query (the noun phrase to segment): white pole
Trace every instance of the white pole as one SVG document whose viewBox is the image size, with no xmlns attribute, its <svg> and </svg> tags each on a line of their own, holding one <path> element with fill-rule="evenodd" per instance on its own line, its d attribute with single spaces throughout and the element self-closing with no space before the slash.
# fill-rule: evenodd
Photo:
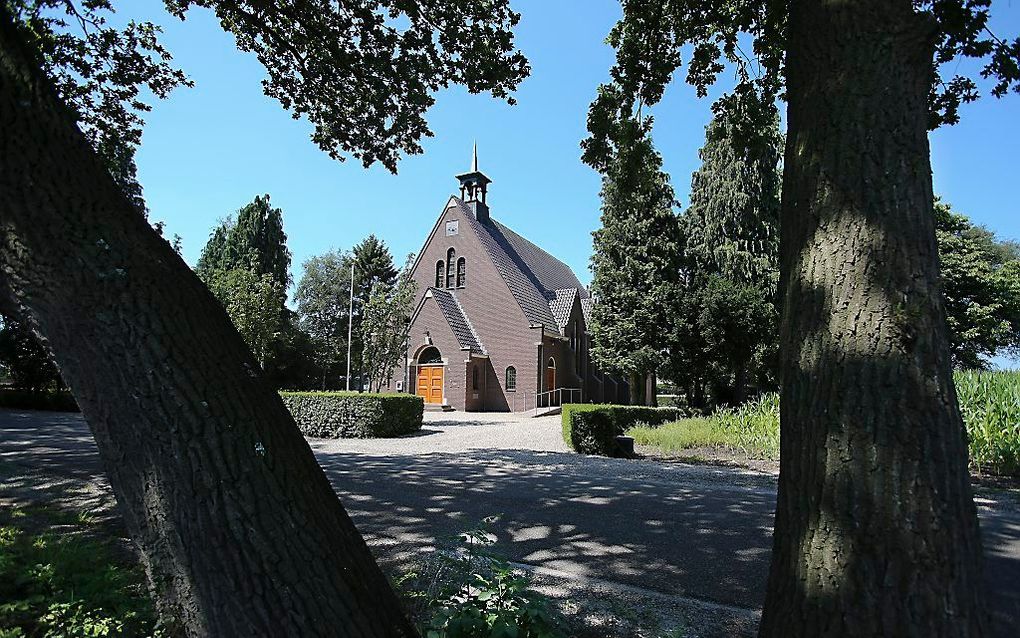
<svg viewBox="0 0 1020 638">
<path fill-rule="evenodd" d="M 353 302 L 354 294 L 354 264 L 352 259 L 351 270 L 350 291 L 348 335 L 347 358 L 346 391 L 350 391 L 351 387 L 351 365 L 352 343 Z"/>
</svg>

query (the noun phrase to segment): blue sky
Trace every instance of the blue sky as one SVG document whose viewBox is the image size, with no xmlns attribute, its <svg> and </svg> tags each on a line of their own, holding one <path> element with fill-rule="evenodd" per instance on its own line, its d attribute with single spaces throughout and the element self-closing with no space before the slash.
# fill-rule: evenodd
<svg viewBox="0 0 1020 638">
<path fill-rule="evenodd" d="M 523 17 L 517 31 L 518 42 L 534 69 L 517 94 L 519 104 L 512 107 L 484 95 L 471 96 L 458 87 L 442 93 L 427 117 L 436 136 L 424 142 L 425 154 L 404 159 L 395 177 L 379 166 L 365 171 L 357 161 L 342 163 L 331 160 L 308 140 L 310 129 L 260 92 L 264 71 L 252 55 L 239 53 L 208 10 L 192 10 L 183 24 L 165 14 L 161 0 L 136 0 L 123 5 L 121 18 L 149 19 L 166 27 L 165 42 L 197 86 L 177 91 L 149 114 L 137 165 L 152 219 L 166 221 L 167 234 L 182 236 L 185 258 L 193 265 L 215 222 L 265 192 L 283 211 L 297 280 L 303 260 L 333 248 L 346 249 L 372 232 L 386 241 L 397 259 L 419 249 L 447 197 L 456 191 L 455 174 L 468 169 L 472 142 L 477 139 L 481 169 L 493 179 L 488 198 L 494 216 L 564 260 L 587 283 L 592 230 L 599 224 L 599 178 L 579 160 L 588 106 L 613 61 L 613 51 L 602 42 L 621 12 L 618 0 L 511 0 Z M 1005 238 L 1020 239 L 1017 156 L 1020 147 L 1020 95 L 1000 100 L 989 98 L 963 108 L 963 123 L 931 135 L 935 190 L 958 209 Z M 699 100 L 688 86 L 676 81 L 656 110 L 655 138 L 681 202 L 685 204 L 712 98 Z M 994 3 L 993 30 L 1012 37 L 1020 33 L 1020 1 L 1004 0 Z"/>
</svg>

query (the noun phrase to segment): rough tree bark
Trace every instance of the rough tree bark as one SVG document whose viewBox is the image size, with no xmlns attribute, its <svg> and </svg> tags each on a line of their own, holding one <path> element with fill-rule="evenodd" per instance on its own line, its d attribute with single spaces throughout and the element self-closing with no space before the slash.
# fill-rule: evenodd
<svg viewBox="0 0 1020 638">
<path fill-rule="evenodd" d="M 966 439 L 953 384 L 933 225 L 933 200 L 927 130 L 927 96 L 931 85 L 934 25 L 907 0 L 797 0 L 792 2 L 788 35 L 787 82 L 789 109 L 782 210 L 781 277 L 783 296 L 781 335 L 782 413 L 781 465 L 772 562 L 760 635 L 768 637 L 883 636 L 911 637 L 980 636 L 986 623 L 981 601 L 981 542 L 968 476 Z"/>
<path fill-rule="evenodd" d="M 127 202 L 56 97 L 0 5 L 0 287 L 46 339 L 91 428 L 131 536 L 136 541 L 161 614 L 174 618 L 190 636 L 414 636 L 398 601 L 277 394 L 262 381 L 258 366 L 220 305 L 170 247 Z"/>
</svg>

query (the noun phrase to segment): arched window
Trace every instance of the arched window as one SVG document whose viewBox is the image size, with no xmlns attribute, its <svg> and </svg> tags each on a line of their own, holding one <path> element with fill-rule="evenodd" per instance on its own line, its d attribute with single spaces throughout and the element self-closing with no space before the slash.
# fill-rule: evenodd
<svg viewBox="0 0 1020 638">
<path fill-rule="evenodd" d="M 466 261 L 464 257 L 460 257 L 457 261 L 456 286 L 459 288 L 464 286 L 466 278 Z"/>
<path fill-rule="evenodd" d="M 514 365 L 506 368 L 506 374 L 505 387 L 506 391 L 516 391 L 516 378 L 517 374 Z"/>
<path fill-rule="evenodd" d="M 472 389 L 476 391 L 479 390 L 479 378 L 478 365 L 474 365 L 472 368 Z"/>
<path fill-rule="evenodd" d="M 442 288 L 444 287 L 446 275 L 444 262 L 440 260 L 436 262 L 436 267 L 435 288 Z"/>
<path fill-rule="evenodd" d="M 456 253 L 455 249 L 451 247 L 447 252 L 446 275 L 446 288 L 454 288 L 454 282 L 456 262 Z"/>
</svg>

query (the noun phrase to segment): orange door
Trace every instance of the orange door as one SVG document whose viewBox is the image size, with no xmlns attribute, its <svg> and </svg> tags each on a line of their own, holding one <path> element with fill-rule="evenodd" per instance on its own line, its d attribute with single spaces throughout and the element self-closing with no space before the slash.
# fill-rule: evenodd
<svg viewBox="0 0 1020 638">
<path fill-rule="evenodd" d="M 425 403 L 434 404 L 443 404 L 443 396 L 444 368 L 441 366 L 423 366 L 419 368 L 417 387 L 417 395 L 423 397 Z"/>
</svg>

